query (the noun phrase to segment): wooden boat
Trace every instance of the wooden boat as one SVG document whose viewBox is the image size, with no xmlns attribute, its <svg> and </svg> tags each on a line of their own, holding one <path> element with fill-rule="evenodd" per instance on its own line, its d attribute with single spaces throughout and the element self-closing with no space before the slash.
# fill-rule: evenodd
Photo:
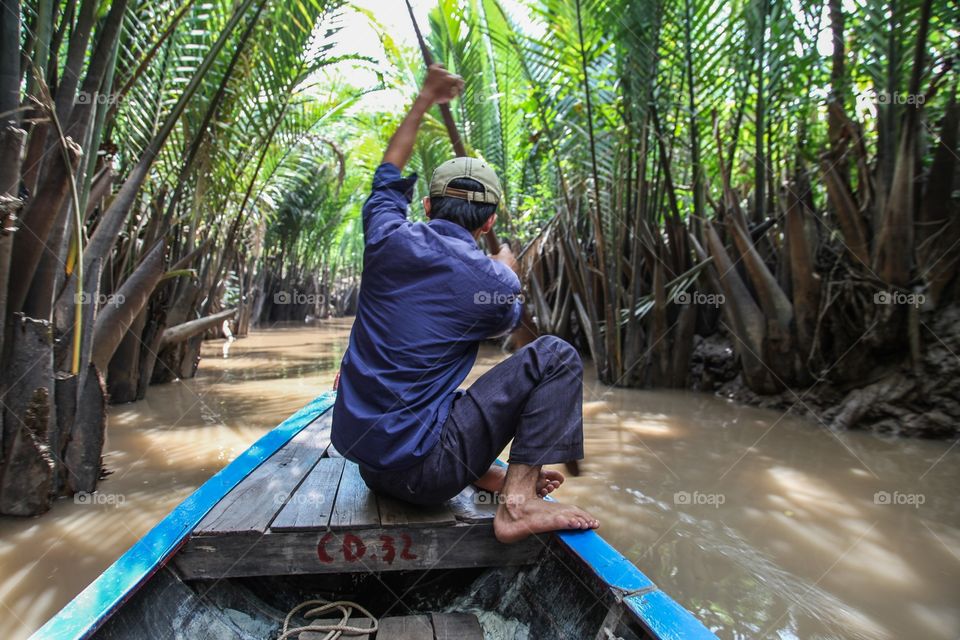
<svg viewBox="0 0 960 640">
<path fill-rule="evenodd" d="M 328 445 L 334 392 L 322 395 L 268 433 L 188 497 L 33 636 L 38 639 L 106 638 L 197 639 L 278 638 L 287 612 L 306 600 L 349 601 L 359 607 L 346 622 L 340 612 L 329 613 L 329 624 L 353 627 L 355 633 L 344 637 L 384 640 L 452 638 L 470 640 L 482 638 L 695 639 L 716 637 L 594 532 L 566 532 L 534 537 L 514 545 L 499 544 L 492 535 L 493 496 L 470 488 L 442 507 L 418 508 L 368 491 L 355 467 Z M 325 632 L 305 631 L 288 635 L 303 640 L 326 638 Z M 295 627 L 312 622 L 297 615 L 290 622 Z"/>
</svg>

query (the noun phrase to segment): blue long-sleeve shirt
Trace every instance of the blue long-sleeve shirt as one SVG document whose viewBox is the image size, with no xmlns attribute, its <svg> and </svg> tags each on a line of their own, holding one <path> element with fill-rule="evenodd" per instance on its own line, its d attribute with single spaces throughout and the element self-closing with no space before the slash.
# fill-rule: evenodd
<svg viewBox="0 0 960 640">
<path fill-rule="evenodd" d="M 395 165 L 384 162 L 375 172 L 371 193 L 362 210 L 365 239 L 364 262 L 357 313 L 342 363 L 332 428 L 332 443 L 345 457 L 375 470 L 401 469 L 413 465 L 436 445 L 457 389 L 473 366 L 480 340 L 507 334 L 519 324 L 521 309 L 520 282 L 510 268 L 485 256 L 468 230 L 445 219 L 411 223 L 406 217 L 417 175 L 403 178 Z"/>
</svg>

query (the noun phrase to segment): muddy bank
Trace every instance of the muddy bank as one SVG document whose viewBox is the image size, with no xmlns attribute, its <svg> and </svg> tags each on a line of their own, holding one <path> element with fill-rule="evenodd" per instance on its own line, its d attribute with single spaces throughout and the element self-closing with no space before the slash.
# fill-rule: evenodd
<svg viewBox="0 0 960 640">
<path fill-rule="evenodd" d="M 832 380 L 832 368 L 820 373 L 820 378 L 808 387 L 787 390 L 776 394 L 761 395 L 748 388 L 743 379 L 730 337 L 720 331 L 706 338 L 697 335 L 691 362 L 691 389 L 712 392 L 740 403 L 787 412 L 812 418 L 824 426 L 835 429 L 859 429 L 911 437 L 934 438 L 951 438 L 960 434 L 960 304 L 954 304 L 928 316 L 921 315 L 919 322 L 920 347 L 916 364 L 910 354 L 891 354 L 890 362 L 864 373 L 862 380 L 855 383 Z"/>
</svg>

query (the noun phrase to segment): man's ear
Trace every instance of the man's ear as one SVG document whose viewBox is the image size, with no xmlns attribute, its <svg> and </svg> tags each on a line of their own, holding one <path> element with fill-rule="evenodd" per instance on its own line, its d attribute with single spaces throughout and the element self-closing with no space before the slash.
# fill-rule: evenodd
<svg viewBox="0 0 960 640">
<path fill-rule="evenodd" d="M 422 202 L 426 216 L 429 220 L 431 212 L 431 203 L 429 195 L 422 198 Z"/>
<path fill-rule="evenodd" d="M 481 228 L 481 233 L 485 234 L 490 231 L 493 227 L 497 217 L 496 212 L 489 217 Z"/>
</svg>

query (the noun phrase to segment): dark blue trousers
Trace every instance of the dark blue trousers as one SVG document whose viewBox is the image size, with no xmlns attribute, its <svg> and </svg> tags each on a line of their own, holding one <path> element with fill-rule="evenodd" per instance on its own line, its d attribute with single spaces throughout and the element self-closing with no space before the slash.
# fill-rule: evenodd
<svg viewBox="0 0 960 640">
<path fill-rule="evenodd" d="M 582 363 L 578 353 L 570 344 L 553 336 L 544 336 L 519 350 L 484 374 L 454 401 L 437 446 L 413 467 L 396 471 L 376 471 L 361 466 L 361 476 L 372 490 L 417 504 L 439 504 L 453 497 L 485 473 L 499 454 L 512 439 L 509 462 L 530 465 L 554 464 L 581 459 L 583 455 L 582 411 Z"/>
</svg>

